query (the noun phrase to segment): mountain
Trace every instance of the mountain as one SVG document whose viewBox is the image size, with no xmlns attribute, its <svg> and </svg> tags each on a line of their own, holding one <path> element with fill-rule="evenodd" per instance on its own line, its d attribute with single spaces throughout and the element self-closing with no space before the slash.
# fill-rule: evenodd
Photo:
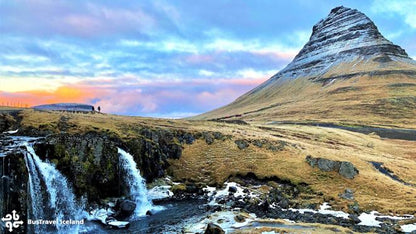
<svg viewBox="0 0 416 234">
<path fill-rule="evenodd" d="M 329 15 L 314 25 L 310 39 L 292 61 L 282 70 L 265 82 L 242 96 L 228 105 L 204 114 L 194 117 L 194 119 L 223 119 L 236 118 L 251 121 L 301 121 L 342 122 L 356 124 L 411 126 L 416 127 L 416 122 L 412 119 L 416 114 L 416 62 L 409 57 L 405 50 L 389 41 L 381 34 L 372 20 L 358 10 L 341 6 L 332 9 Z"/>
</svg>

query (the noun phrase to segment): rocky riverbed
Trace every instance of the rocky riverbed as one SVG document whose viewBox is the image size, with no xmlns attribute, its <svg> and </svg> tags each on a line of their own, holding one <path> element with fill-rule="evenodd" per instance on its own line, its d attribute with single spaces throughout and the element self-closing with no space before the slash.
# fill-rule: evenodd
<svg viewBox="0 0 416 234">
<path fill-rule="evenodd" d="M 226 233 L 259 233 L 269 231 L 303 231 L 319 232 L 323 231 L 336 232 L 344 232 L 348 231 L 363 232 L 393 233 L 400 232 L 411 232 L 416 230 L 415 219 L 414 215 L 402 215 L 398 216 L 381 214 L 376 211 L 364 211 L 359 209 L 359 204 L 351 208 L 350 212 L 335 210 L 331 208 L 330 201 L 322 204 L 311 204 L 307 207 L 296 203 L 297 188 L 286 184 L 271 183 L 251 178 L 238 177 L 226 182 L 222 187 L 208 187 L 192 189 L 181 183 L 175 183 L 168 179 L 165 180 L 166 184 L 157 186 L 149 190 L 149 194 L 153 194 L 156 203 L 167 208 L 152 216 L 143 218 L 137 223 L 133 223 L 129 230 L 149 230 L 168 231 L 188 233 L 203 233 L 208 229 L 222 230 Z M 347 189 L 343 195 L 348 199 L 353 199 L 353 191 Z M 167 216 L 171 217 L 164 225 L 160 225 Z M 156 195 L 155 191 L 160 192 Z"/>
</svg>

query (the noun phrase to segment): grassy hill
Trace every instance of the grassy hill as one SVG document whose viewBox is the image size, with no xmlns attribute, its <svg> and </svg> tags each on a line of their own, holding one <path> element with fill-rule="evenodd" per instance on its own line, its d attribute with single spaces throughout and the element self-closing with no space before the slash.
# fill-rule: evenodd
<svg viewBox="0 0 416 234">
<path fill-rule="evenodd" d="M 188 132 L 195 136 L 200 135 L 192 144 L 182 144 L 183 151 L 179 159 L 169 159 L 170 166 L 167 171 L 175 181 L 195 183 L 200 186 L 211 185 L 220 185 L 230 177 L 252 173 L 261 178 L 277 178 L 296 185 L 306 184 L 311 190 L 302 192 L 298 200 L 300 204 L 319 203 L 328 200 L 335 208 L 347 210 L 354 202 L 340 198 L 339 194 L 347 188 L 351 188 L 360 207 L 365 210 L 376 210 L 387 213 L 413 213 L 416 206 L 416 175 L 412 172 L 416 171 L 416 143 L 411 141 L 388 139 L 382 139 L 375 134 L 364 134 L 338 129 L 287 124 L 274 125 L 257 123 L 243 125 L 211 121 L 169 120 L 101 114 L 83 114 L 28 110 L 19 112 L 19 129 L 35 129 L 54 134 L 68 133 L 73 134 L 91 132 L 101 132 L 122 139 L 126 139 L 139 136 L 138 129 L 146 128 L 151 129 L 179 130 Z M 305 160 L 307 155 L 335 160 L 352 162 L 360 173 L 353 179 L 347 179 L 334 172 L 324 172 L 309 166 Z M 374 168 L 370 161 L 380 162 L 408 185 L 392 179 Z M 236 141 L 243 141 L 247 144 L 240 148 Z"/>
<path fill-rule="evenodd" d="M 319 81 L 308 79 L 311 77 L 303 77 L 291 80 L 278 81 L 256 92 L 252 92 L 242 96 L 232 103 L 216 110 L 195 117 L 192 119 L 215 119 L 219 118 L 232 119 L 240 119 L 257 122 L 278 121 L 309 122 L 323 122 L 340 123 L 352 125 L 366 125 L 411 128 L 416 129 L 416 79 L 416 65 L 405 63 L 394 62 L 381 68 L 379 62 L 372 62 L 368 64 L 360 64 L 351 71 L 351 64 L 341 64 L 324 74 Z M 370 71 L 381 71 L 385 69 L 392 71 L 410 71 L 406 73 L 396 73 L 386 74 L 373 72 L 372 75 Z M 359 74 L 352 77 L 333 79 L 334 74 Z M 362 71 L 368 71 L 361 76 Z M 349 71 L 342 70 L 348 67 Z"/>
</svg>

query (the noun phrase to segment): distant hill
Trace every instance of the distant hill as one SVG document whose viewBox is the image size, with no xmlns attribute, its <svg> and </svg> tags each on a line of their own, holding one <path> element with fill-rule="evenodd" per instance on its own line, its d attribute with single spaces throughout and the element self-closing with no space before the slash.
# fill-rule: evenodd
<svg viewBox="0 0 416 234">
<path fill-rule="evenodd" d="M 34 106 L 33 108 L 37 110 L 44 110 L 63 111 L 68 111 L 85 112 L 89 112 L 94 110 L 94 108 L 92 105 L 73 103 L 58 103 L 54 104 L 50 104 Z"/>
<path fill-rule="evenodd" d="M 195 119 L 242 119 L 246 121 L 298 121 L 341 122 L 357 124 L 382 125 L 391 125 L 416 128 L 416 122 L 413 118 L 416 114 L 416 62 L 409 57 L 405 50 L 389 41 L 379 32 L 375 24 L 364 14 L 357 10 L 344 7 L 337 7 L 332 10 L 328 16 L 317 23 L 313 28 L 310 39 L 290 64 L 262 84 L 240 97 L 229 105 L 192 118 Z"/>
</svg>

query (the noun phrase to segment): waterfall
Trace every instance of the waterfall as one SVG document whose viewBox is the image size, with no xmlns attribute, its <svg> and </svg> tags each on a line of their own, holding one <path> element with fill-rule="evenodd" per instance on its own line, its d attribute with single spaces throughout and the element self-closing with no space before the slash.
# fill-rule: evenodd
<svg viewBox="0 0 416 234">
<path fill-rule="evenodd" d="M 29 216 L 30 220 L 57 220 L 56 225 L 33 225 L 35 233 L 55 232 L 60 233 L 79 233 L 79 225 L 73 224 L 63 224 L 59 222 L 62 220 L 70 220 L 79 221 L 83 219 L 83 209 L 77 202 L 71 188 L 66 179 L 53 165 L 47 162 L 43 162 L 36 154 L 32 146 L 27 143 L 23 143 L 27 150 L 27 153 L 25 159 L 29 174 L 29 192 L 31 200 L 31 208 Z"/>
<path fill-rule="evenodd" d="M 136 163 L 133 158 L 132 155 L 123 150 L 118 147 L 118 152 L 120 156 L 119 162 L 121 167 L 124 171 L 124 179 L 129 191 L 129 195 L 131 196 L 133 200 L 136 204 L 135 215 L 137 217 L 146 215 L 146 212 L 152 209 L 153 207 L 152 203 L 149 200 L 147 196 L 147 191 L 144 179 L 141 177 L 140 172 L 137 168 Z"/>
</svg>

